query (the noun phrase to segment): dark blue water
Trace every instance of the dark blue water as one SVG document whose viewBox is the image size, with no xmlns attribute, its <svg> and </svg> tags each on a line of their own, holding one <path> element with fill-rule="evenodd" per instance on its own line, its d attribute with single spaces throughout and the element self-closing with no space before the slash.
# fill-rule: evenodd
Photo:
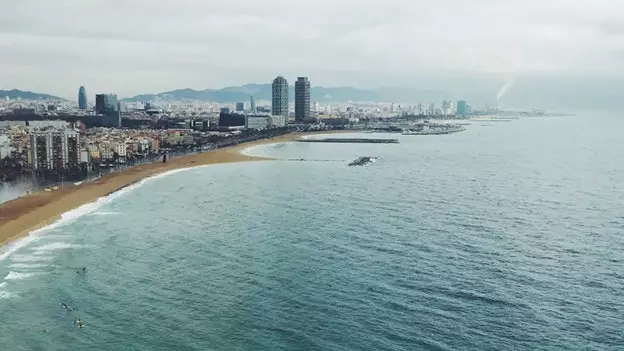
<svg viewBox="0 0 624 351">
<path fill-rule="evenodd" d="M 34 236 L 0 262 L 0 350 L 589 350 L 624 350 L 624 123 L 621 118 L 588 116 L 548 119 L 527 119 L 485 126 L 477 122 L 465 132 L 447 136 L 401 136 L 399 145 L 341 145 L 294 143 L 255 148 L 249 152 L 277 157 L 284 160 L 203 167 L 158 178 L 67 215 L 63 223 Z M 380 160 L 366 167 L 346 166 L 356 156 L 376 156 Z M 85 323 L 83 330 L 72 325 L 76 317 Z M 60 301 L 75 307 L 70 313 L 59 306 Z M 78 274 L 74 268 L 87 266 L 86 274 Z M 300 158 L 329 161 L 285 161 Z"/>
</svg>

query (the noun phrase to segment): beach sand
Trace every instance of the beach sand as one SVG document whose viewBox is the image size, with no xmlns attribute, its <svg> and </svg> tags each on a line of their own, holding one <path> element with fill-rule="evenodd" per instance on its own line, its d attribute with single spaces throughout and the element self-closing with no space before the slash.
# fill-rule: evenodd
<svg viewBox="0 0 624 351">
<path fill-rule="evenodd" d="M 298 139 L 303 134 L 293 133 L 270 139 L 266 139 L 193 155 L 188 155 L 167 160 L 166 165 L 161 162 L 137 166 L 126 170 L 106 175 L 95 181 L 67 187 L 49 192 L 43 191 L 19 198 L 0 205 L 0 246 L 27 235 L 31 232 L 50 224 L 60 219 L 62 214 L 85 204 L 90 203 L 141 180 L 164 172 L 182 168 L 214 164 L 266 160 L 265 158 L 249 156 L 242 153 L 243 150 L 256 145 L 292 141 Z"/>
</svg>

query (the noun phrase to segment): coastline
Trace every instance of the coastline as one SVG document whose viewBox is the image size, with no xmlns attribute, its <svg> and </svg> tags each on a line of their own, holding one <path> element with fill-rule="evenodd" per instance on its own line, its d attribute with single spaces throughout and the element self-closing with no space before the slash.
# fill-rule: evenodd
<svg viewBox="0 0 624 351">
<path fill-rule="evenodd" d="M 165 163 L 155 163 L 141 165 L 118 172 L 106 175 L 92 182 L 67 187 L 50 192 L 41 191 L 6 202 L 0 205 L 0 250 L 17 240 L 25 237 L 62 219 L 63 214 L 113 194 L 149 178 L 172 171 L 207 165 L 240 162 L 247 162 L 269 160 L 269 158 L 257 157 L 244 154 L 242 150 L 259 145 L 293 141 L 301 137 L 303 133 L 292 133 L 278 137 L 256 141 L 207 152 L 170 159 Z"/>
</svg>

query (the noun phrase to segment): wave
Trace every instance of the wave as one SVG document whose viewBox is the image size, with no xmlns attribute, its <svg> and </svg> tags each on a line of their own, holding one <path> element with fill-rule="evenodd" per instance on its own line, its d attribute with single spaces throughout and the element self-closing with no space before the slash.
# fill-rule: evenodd
<svg viewBox="0 0 624 351">
<path fill-rule="evenodd" d="M 93 216 L 110 216 L 119 214 L 118 212 L 110 211 L 100 211 L 90 214 Z"/>
<path fill-rule="evenodd" d="M 45 256 L 29 254 L 18 254 L 20 255 L 15 255 L 12 257 L 12 261 L 17 262 L 25 263 L 28 262 L 37 262 L 48 261 L 53 259 L 53 257 L 49 256 Z"/>
<path fill-rule="evenodd" d="M 26 273 L 10 271 L 4 279 L 8 281 L 13 280 L 23 280 L 34 277 L 40 275 L 47 274 L 44 272 L 36 272 Z"/>
<path fill-rule="evenodd" d="M 9 265 L 9 268 L 25 269 L 42 268 L 46 267 L 50 267 L 50 265 L 35 263 L 14 263 Z M 0 283 L 0 287 L 2 286 Z"/>
<path fill-rule="evenodd" d="M 109 203 L 114 200 L 135 190 L 146 183 L 150 181 L 158 179 L 177 173 L 189 170 L 191 167 L 172 170 L 154 175 L 129 185 L 98 199 L 93 202 L 80 206 L 61 215 L 61 219 L 51 224 L 30 232 L 28 236 L 21 238 L 10 243 L 3 248 L 0 252 L 0 263 L 22 248 L 39 239 L 41 235 L 52 229 L 72 223 L 79 218 L 95 211 L 104 205 Z M 37 259 L 32 261 L 39 261 Z"/>
<path fill-rule="evenodd" d="M 82 248 L 86 246 L 72 244 L 61 242 L 55 242 L 48 244 L 44 245 L 33 248 L 33 251 L 35 251 L 35 254 L 43 254 L 49 251 L 64 250 L 64 249 L 77 248 Z"/>
</svg>

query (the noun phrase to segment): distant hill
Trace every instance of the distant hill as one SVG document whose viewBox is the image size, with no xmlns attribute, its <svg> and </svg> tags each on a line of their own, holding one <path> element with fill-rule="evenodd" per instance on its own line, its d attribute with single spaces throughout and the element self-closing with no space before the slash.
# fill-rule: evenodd
<svg viewBox="0 0 624 351">
<path fill-rule="evenodd" d="M 11 99 L 16 99 L 20 98 L 23 100 L 65 100 L 58 97 L 46 94 L 32 92 L 30 91 L 25 91 L 14 89 L 12 90 L 0 90 L 0 99 L 5 99 L 7 96 Z"/>
<path fill-rule="evenodd" d="M 234 87 L 228 87 L 216 90 L 210 89 L 203 90 L 181 89 L 155 94 L 144 94 L 121 100 L 128 102 L 170 100 L 194 100 L 218 102 L 221 103 L 243 101 L 248 101 L 251 94 L 257 100 L 271 100 L 272 92 L 272 88 L 271 84 L 246 84 L 246 85 Z M 369 101 L 413 101 L 418 96 L 419 98 L 444 96 L 441 92 L 431 91 L 407 91 L 403 89 L 380 89 L 372 90 L 349 87 L 313 87 L 311 89 L 311 100 L 324 102 Z M 292 101 L 294 98 L 294 87 L 291 85 L 289 95 Z"/>
</svg>

